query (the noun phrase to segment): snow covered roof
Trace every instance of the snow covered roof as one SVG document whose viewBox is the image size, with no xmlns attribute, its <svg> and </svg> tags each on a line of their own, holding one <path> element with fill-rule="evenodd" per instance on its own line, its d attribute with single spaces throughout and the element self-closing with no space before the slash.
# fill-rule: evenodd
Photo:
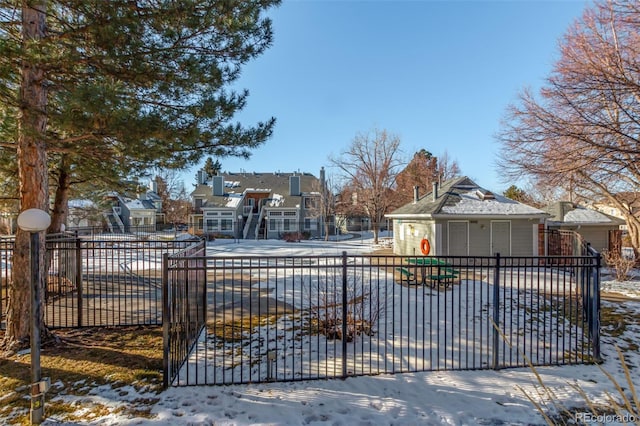
<svg viewBox="0 0 640 426">
<path fill-rule="evenodd" d="M 493 199 L 485 199 L 479 195 L 477 191 L 473 190 L 468 192 L 461 192 L 456 195 L 460 199 L 454 203 L 444 205 L 441 210 L 441 213 L 446 213 L 460 215 L 537 215 L 543 212 L 533 207 L 518 202 L 496 194 Z"/>
<path fill-rule="evenodd" d="M 540 218 L 548 216 L 546 212 L 530 206 L 491 192 L 481 187 L 466 176 L 445 181 L 436 191 L 435 198 L 433 191 L 413 202 L 399 208 L 386 216 L 390 218 L 433 218 L 454 216 L 459 217 L 503 217 Z"/>
<path fill-rule="evenodd" d="M 73 208 L 84 209 L 97 207 L 95 203 L 91 200 L 87 199 L 71 199 L 68 203 L 68 208 Z"/>
<path fill-rule="evenodd" d="M 559 225 L 563 224 L 596 225 L 610 225 L 617 226 L 625 223 L 622 220 L 598 211 L 581 206 L 575 205 L 573 203 L 564 201 L 549 205 L 544 209 L 552 216 L 548 223 Z"/>
<path fill-rule="evenodd" d="M 279 207 L 283 205 L 285 200 L 285 197 L 280 194 L 273 194 L 268 204 L 271 207 Z"/>
<path fill-rule="evenodd" d="M 225 203 L 224 207 L 234 208 L 238 206 L 242 200 L 243 199 L 243 195 L 238 193 L 227 193 L 225 199 L 226 203 Z"/>
<path fill-rule="evenodd" d="M 128 199 L 124 201 L 126 205 L 129 210 L 155 210 L 155 207 L 152 202 L 148 200 L 132 199 Z"/>
<path fill-rule="evenodd" d="M 565 221 L 572 222 L 582 222 L 605 223 L 611 223 L 611 219 L 602 213 L 584 208 L 577 208 L 570 212 L 565 215 Z"/>
</svg>

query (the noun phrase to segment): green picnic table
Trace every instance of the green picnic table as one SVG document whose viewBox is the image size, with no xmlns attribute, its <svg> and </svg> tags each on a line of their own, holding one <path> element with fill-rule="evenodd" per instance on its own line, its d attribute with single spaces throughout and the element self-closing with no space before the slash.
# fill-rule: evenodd
<svg viewBox="0 0 640 426">
<path fill-rule="evenodd" d="M 419 269 L 422 284 L 427 284 L 427 280 L 430 282 L 432 287 L 443 284 L 447 287 L 459 276 L 459 271 L 454 269 L 451 264 L 441 259 L 430 256 L 426 256 L 422 257 L 411 257 L 406 259 L 408 264 L 415 267 L 414 278 L 417 282 L 417 272 Z M 411 270 L 405 269 L 409 272 Z"/>
</svg>

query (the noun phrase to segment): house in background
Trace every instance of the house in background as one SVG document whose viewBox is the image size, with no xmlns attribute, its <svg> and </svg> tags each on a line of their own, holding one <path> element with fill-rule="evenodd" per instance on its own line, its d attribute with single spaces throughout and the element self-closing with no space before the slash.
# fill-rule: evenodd
<svg viewBox="0 0 640 426">
<path fill-rule="evenodd" d="M 582 239 L 590 244 L 593 248 L 599 252 L 606 250 L 612 251 L 613 249 L 620 250 L 621 246 L 621 227 L 625 224 L 624 220 L 618 218 L 599 211 L 576 205 L 571 202 L 563 201 L 554 203 L 544 208 L 544 210 L 551 215 L 546 224 L 547 230 L 568 230 L 573 231 L 581 235 Z"/>
<path fill-rule="evenodd" d="M 103 224 L 103 210 L 95 203 L 91 200 L 87 199 L 71 199 L 68 203 L 68 211 L 66 223 L 66 228 L 101 227 Z"/>
<path fill-rule="evenodd" d="M 616 217 L 625 221 L 625 223 L 620 227 L 624 234 L 628 231 L 625 214 L 632 214 L 635 218 L 640 218 L 640 192 L 623 192 L 615 195 L 622 201 L 625 210 L 624 214 L 618 207 L 611 206 L 606 200 L 593 203 L 592 207 L 595 209 L 608 215 Z"/>
<path fill-rule="evenodd" d="M 236 238 L 251 239 L 268 239 L 279 238 L 288 233 L 305 233 L 312 237 L 319 237 L 322 232 L 323 219 L 320 214 L 321 190 L 324 184 L 324 169 L 320 170 L 320 180 L 309 173 L 284 173 L 278 172 L 268 173 L 246 172 L 234 173 L 226 172 L 208 179 L 203 171 L 198 172 L 198 184 L 191 194 L 194 212 L 190 220 L 190 227 L 194 232 L 206 235 L 225 235 Z"/>
<path fill-rule="evenodd" d="M 160 197 L 157 193 L 156 183 L 152 180 L 148 187 L 141 187 L 137 192 L 136 198 L 117 193 L 111 193 L 105 197 L 108 206 L 107 210 L 103 213 L 106 223 L 107 228 L 112 232 L 129 232 L 131 227 L 143 227 L 148 229 L 155 228 L 159 223 L 163 223 L 162 202 Z"/>
<path fill-rule="evenodd" d="M 5 199 L 0 201 L 0 235 L 12 235 L 16 232 L 17 228 L 17 219 L 19 212 L 19 201 L 14 199 Z"/>
<path fill-rule="evenodd" d="M 543 211 L 486 190 L 467 177 L 459 177 L 446 181 L 441 185 L 434 184 L 432 192 L 420 198 L 417 187 L 414 191 L 414 200 L 385 216 L 393 221 L 394 237 L 394 254 L 411 256 L 426 254 L 440 256 L 491 256 L 498 253 L 504 256 L 527 256 L 538 255 L 539 227 L 549 215 Z"/>
</svg>

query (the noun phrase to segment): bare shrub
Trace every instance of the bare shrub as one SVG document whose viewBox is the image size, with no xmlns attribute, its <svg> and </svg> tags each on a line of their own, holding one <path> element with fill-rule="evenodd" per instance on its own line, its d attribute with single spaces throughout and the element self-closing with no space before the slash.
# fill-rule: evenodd
<svg viewBox="0 0 640 426">
<path fill-rule="evenodd" d="M 630 259 L 626 257 L 622 256 L 619 250 L 605 250 L 601 253 L 606 264 L 615 271 L 615 276 L 617 281 L 625 281 L 629 279 L 631 270 L 632 270 L 635 264 L 635 259 Z"/>
<path fill-rule="evenodd" d="M 381 314 L 384 308 L 379 305 L 377 295 L 370 291 L 365 290 L 364 285 L 359 285 L 353 277 L 347 284 L 347 303 L 343 307 L 342 300 L 342 287 L 333 285 L 333 279 L 330 284 L 328 279 L 320 278 L 314 283 L 309 282 L 307 286 L 307 292 L 312 325 L 314 331 L 325 336 L 330 339 L 353 341 L 356 337 L 363 334 L 369 336 L 373 335 Z M 343 327 L 343 309 L 346 309 L 346 327 Z"/>
<path fill-rule="evenodd" d="M 287 242 L 300 242 L 303 238 L 303 237 L 302 233 L 298 232 L 287 232 L 282 234 L 282 239 Z"/>
</svg>

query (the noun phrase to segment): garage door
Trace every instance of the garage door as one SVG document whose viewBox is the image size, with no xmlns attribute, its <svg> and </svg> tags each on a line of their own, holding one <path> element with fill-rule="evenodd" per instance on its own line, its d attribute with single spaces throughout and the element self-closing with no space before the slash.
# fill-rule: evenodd
<svg viewBox="0 0 640 426">
<path fill-rule="evenodd" d="M 494 255 L 498 253 L 503 256 L 511 256 L 511 221 L 491 221 L 491 254 Z"/>
<path fill-rule="evenodd" d="M 448 254 L 455 256 L 468 256 L 469 252 L 469 245 L 468 234 L 469 224 L 465 221 L 456 222 L 451 220 L 448 224 Z"/>
</svg>

